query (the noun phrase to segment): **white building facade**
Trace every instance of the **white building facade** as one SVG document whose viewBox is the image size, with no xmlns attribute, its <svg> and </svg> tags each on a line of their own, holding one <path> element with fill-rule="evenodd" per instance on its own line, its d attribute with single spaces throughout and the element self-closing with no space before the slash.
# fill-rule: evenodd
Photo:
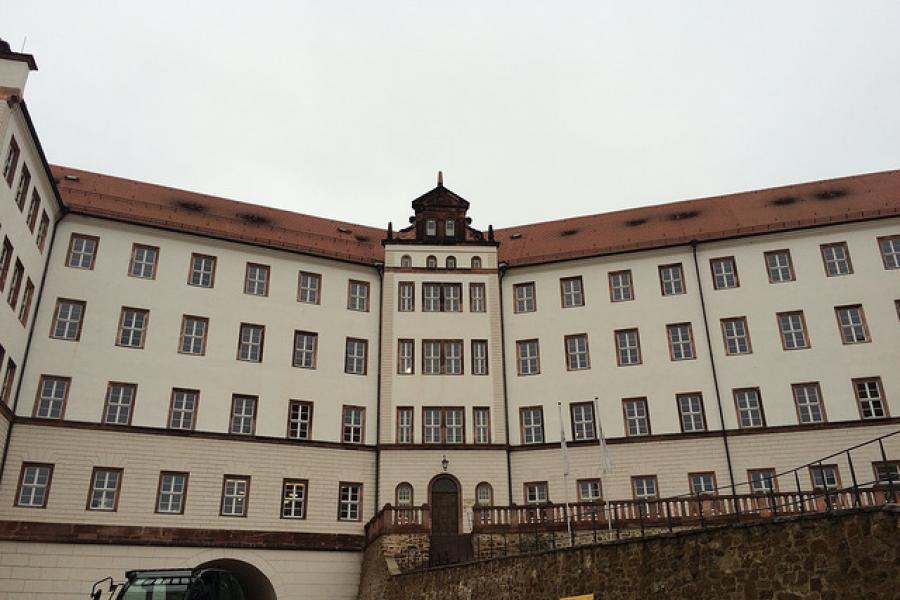
<svg viewBox="0 0 900 600">
<path fill-rule="evenodd" d="M 441 184 L 414 201 L 409 228 L 380 230 L 46 164 L 22 97 L 33 57 L 0 49 L 0 154 L 3 170 L 0 186 L 0 374 L 3 378 L 0 408 L 0 592 L 7 598 L 80 597 L 94 581 L 129 569 L 217 564 L 235 568 L 248 580 L 268 582 L 264 598 L 356 597 L 366 523 L 383 505 L 431 505 L 434 527 L 450 533 L 470 532 L 472 506 L 766 491 L 771 475 L 900 429 L 900 170 L 499 230 L 473 228 L 467 202 Z M 896 476 L 900 463 L 900 436 L 894 436 L 854 465 L 871 482 Z M 804 489 L 851 480 L 848 465 L 837 458 L 800 482 Z M 567 440 L 571 474 L 564 480 L 561 435 Z M 601 426 L 612 468 L 601 466 Z"/>
</svg>

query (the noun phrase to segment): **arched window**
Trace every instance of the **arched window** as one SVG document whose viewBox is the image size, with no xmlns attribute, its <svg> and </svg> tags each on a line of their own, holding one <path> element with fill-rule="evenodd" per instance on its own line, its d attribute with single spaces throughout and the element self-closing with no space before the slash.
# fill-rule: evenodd
<svg viewBox="0 0 900 600">
<path fill-rule="evenodd" d="M 474 269 L 481 269 L 482 267 L 482 261 L 480 257 L 476 256 L 471 258 L 471 268 Z"/>
<path fill-rule="evenodd" d="M 433 256 L 428 256 L 426 260 L 426 264 L 427 268 L 432 269 L 436 269 L 437 267 L 437 259 L 436 257 L 432 255 Z"/>
<path fill-rule="evenodd" d="M 408 268 L 412 267 L 412 260 L 410 256 L 408 255 L 403 255 L 401 258 L 400 264 L 401 268 Z"/>
<path fill-rule="evenodd" d="M 493 491 L 491 485 L 486 482 L 481 482 L 476 487 L 476 503 L 480 506 L 489 506 L 493 505 Z"/>
<path fill-rule="evenodd" d="M 408 507 L 413 505 L 413 489 L 410 483 L 403 482 L 397 485 L 395 494 L 396 506 L 401 507 Z"/>
<path fill-rule="evenodd" d="M 449 269 L 456 269 L 456 258 L 452 256 L 448 256 L 446 259 L 446 268 Z"/>
</svg>

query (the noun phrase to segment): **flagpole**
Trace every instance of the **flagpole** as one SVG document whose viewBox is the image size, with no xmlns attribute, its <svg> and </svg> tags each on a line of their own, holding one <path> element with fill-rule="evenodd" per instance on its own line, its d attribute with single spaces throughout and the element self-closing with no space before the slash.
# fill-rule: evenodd
<svg viewBox="0 0 900 600">
<path fill-rule="evenodd" d="M 565 506 L 565 514 L 567 527 L 567 531 L 570 542 L 572 538 L 572 534 L 570 513 L 568 477 L 569 473 L 569 460 L 562 413 L 562 403 L 558 400 L 558 408 L 560 428 L 560 433 L 561 447 L 563 462 L 564 496 Z"/>
<path fill-rule="evenodd" d="M 609 457 L 608 451 L 600 417 L 599 408 L 599 398 L 595 395 L 593 404 L 595 419 L 598 427 L 599 447 L 601 455 L 601 474 L 604 475 L 612 471 L 612 463 Z M 612 532 L 612 525 L 611 512 L 608 503 L 604 499 L 604 512 L 608 525 L 608 530 Z"/>
</svg>

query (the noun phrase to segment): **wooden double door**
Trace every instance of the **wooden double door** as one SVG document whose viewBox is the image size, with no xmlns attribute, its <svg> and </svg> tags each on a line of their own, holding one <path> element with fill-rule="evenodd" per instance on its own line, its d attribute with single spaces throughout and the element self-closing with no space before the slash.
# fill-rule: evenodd
<svg viewBox="0 0 900 600">
<path fill-rule="evenodd" d="M 473 555 L 470 536 L 463 534 L 461 530 L 461 505 L 459 484 L 450 476 L 438 476 L 431 484 L 431 495 L 430 499 L 432 524 L 430 561 L 432 565 L 448 564 L 472 560 Z"/>
</svg>

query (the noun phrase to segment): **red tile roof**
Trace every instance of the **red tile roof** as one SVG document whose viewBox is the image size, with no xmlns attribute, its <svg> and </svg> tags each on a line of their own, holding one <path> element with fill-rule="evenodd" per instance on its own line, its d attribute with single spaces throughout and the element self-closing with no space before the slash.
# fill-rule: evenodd
<svg viewBox="0 0 900 600">
<path fill-rule="evenodd" d="M 900 170 L 895 170 L 600 214 L 506 228 L 495 231 L 501 261 L 517 266 L 684 244 L 693 240 L 704 241 L 900 215 Z M 383 260 L 384 252 L 380 242 L 386 234 L 385 230 L 301 214 L 54 165 L 53 169 L 64 204 L 72 212 L 365 264 Z"/>
</svg>

